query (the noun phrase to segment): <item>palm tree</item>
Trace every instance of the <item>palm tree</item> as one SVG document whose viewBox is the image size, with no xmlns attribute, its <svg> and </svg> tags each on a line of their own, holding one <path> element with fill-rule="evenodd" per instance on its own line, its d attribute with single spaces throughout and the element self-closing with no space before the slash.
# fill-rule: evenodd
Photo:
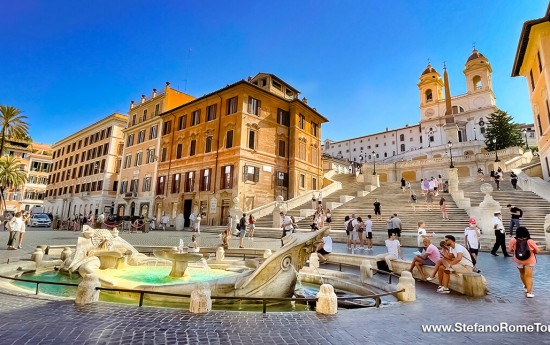
<svg viewBox="0 0 550 345">
<path fill-rule="evenodd" d="M 4 147 L 5 138 L 8 137 L 20 139 L 28 138 L 29 130 L 29 126 L 26 121 L 27 117 L 22 114 L 21 110 L 11 106 L 0 105 L 0 124 L 1 128 L 0 151 L 0 156 L 2 156 Z"/>
<path fill-rule="evenodd" d="M 4 209 L 6 209 L 6 204 L 4 196 L 4 190 L 9 189 L 17 189 L 25 184 L 26 180 L 26 172 L 20 168 L 21 162 L 20 164 L 19 160 L 13 157 L 8 156 L 6 157 L 0 157 L 0 198 L 3 203 Z"/>
</svg>

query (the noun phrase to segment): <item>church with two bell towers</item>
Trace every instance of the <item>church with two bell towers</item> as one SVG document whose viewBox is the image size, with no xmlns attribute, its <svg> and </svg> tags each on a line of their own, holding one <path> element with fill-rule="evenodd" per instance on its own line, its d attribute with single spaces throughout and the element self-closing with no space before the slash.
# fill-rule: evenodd
<svg viewBox="0 0 550 345">
<path fill-rule="evenodd" d="M 452 95 L 446 66 L 443 67 L 443 76 L 429 63 L 420 76 L 418 85 L 420 100 L 420 118 L 418 124 L 392 129 L 387 128 L 385 131 L 339 141 L 324 140 L 323 151 L 326 159 L 348 160 L 362 166 L 363 173 L 371 173 L 376 163 L 376 172 L 380 177 L 380 181 L 397 181 L 402 178 L 413 181 L 428 177 L 440 175 L 445 176 L 452 155 L 459 176 L 474 176 L 479 168 L 487 171 L 495 167 L 495 153 L 486 151 L 484 142 L 488 116 L 497 110 L 495 97 L 492 86 L 492 68 L 487 58 L 474 48 L 471 55 L 467 58 L 463 72 L 467 86 L 467 92 L 459 95 Z M 498 153 L 503 156 L 522 154 L 508 149 Z"/>
</svg>

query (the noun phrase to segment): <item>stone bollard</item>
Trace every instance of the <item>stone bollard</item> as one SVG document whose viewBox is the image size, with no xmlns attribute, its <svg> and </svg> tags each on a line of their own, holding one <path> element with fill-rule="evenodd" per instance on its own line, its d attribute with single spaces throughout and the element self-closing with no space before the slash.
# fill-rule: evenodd
<svg viewBox="0 0 550 345">
<path fill-rule="evenodd" d="M 70 247 L 64 247 L 63 251 L 62 251 L 60 256 L 60 260 L 64 262 L 67 259 L 71 257 L 72 253 L 72 251 Z"/>
<path fill-rule="evenodd" d="M 209 312 L 212 308 L 211 292 L 209 284 L 206 282 L 197 283 L 197 287 L 191 293 L 191 297 L 189 311 L 192 313 L 205 313 Z"/>
<path fill-rule="evenodd" d="M 319 292 L 316 296 L 318 300 L 316 304 L 316 312 L 322 314 L 337 314 L 337 297 L 335 293 L 332 285 L 328 284 L 321 284 Z"/>
<path fill-rule="evenodd" d="M 218 247 L 216 251 L 215 257 L 215 261 L 218 262 L 218 263 L 223 261 L 224 260 L 225 252 L 223 247 Z"/>
<path fill-rule="evenodd" d="M 366 283 L 367 280 L 373 276 L 372 266 L 370 260 L 363 260 L 360 267 L 361 281 L 362 283 Z"/>
<path fill-rule="evenodd" d="M 309 267 L 317 269 L 319 268 L 319 258 L 317 254 L 318 253 L 311 253 L 310 256 L 309 263 Z"/>
<path fill-rule="evenodd" d="M 399 283 L 397 285 L 397 290 L 403 290 L 405 291 L 397 293 L 397 297 L 399 301 L 416 301 L 416 296 L 415 281 L 411 273 L 407 271 L 403 271 L 399 279 Z"/>
<path fill-rule="evenodd" d="M 100 284 L 98 275 L 94 273 L 83 275 L 83 280 L 78 286 L 75 300 L 75 304 L 79 305 L 83 305 L 93 303 L 98 301 L 100 292 L 99 290 L 96 290 L 96 287 L 100 287 Z"/>
<path fill-rule="evenodd" d="M 270 249 L 266 249 L 264 252 L 263 257 L 265 259 L 271 256 L 272 255 L 272 251 Z"/>
<path fill-rule="evenodd" d="M 38 266 L 42 261 L 44 254 L 43 250 L 41 248 L 37 247 L 33 253 L 31 255 L 31 261 L 34 261 L 37 265 Z"/>
</svg>

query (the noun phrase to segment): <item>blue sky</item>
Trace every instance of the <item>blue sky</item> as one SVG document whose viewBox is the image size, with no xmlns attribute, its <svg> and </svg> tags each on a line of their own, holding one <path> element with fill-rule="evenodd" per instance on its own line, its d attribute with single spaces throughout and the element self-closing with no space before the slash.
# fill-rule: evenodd
<svg viewBox="0 0 550 345">
<path fill-rule="evenodd" d="M 105 1 L 22 0 L 3 2 L 0 35 L 3 52 L 0 56 L 0 104 L 15 106 L 29 117 L 31 135 L 36 142 L 53 143 L 114 112 L 127 113 L 130 100 L 138 101 L 141 94 L 150 94 L 152 88 L 162 89 L 166 80 L 175 88 L 197 97 L 260 72 L 273 73 L 297 88 L 319 112 L 331 121 L 323 127 L 323 138 L 338 140 L 416 123 L 420 120 L 417 82 L 429 59 L 434 67 L 442 73 L 443 61 L 447 61 L 452 95 L 465 93 L 466 86 L 462 70 L 475 42 L 476 48 L 488 58 L 493 68 L 493 86 L 499 107 L 514 116 L 517 122 L 533 122 L 525 78 L 510 76 L 523 21 L 543 17 L 549 2 L 540 0 L 400 1 L 349 0 L 345 1 L 211 1 L 207 0 Z"/>
</svg>

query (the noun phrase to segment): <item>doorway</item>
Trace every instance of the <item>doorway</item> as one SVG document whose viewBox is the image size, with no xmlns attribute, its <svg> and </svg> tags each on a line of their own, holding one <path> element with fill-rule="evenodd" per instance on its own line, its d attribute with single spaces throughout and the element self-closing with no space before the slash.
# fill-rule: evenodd
<svg viewBox="0 0 550 345">
<path fill-rule="evenodd" d="M 192 209 L 192 199 L 185 199 L 183 205 L 184 223 L 184 227 L 189 227 L 190 223 L 189 221 L 189 217 L 191 213 Z"/>
</svg>

